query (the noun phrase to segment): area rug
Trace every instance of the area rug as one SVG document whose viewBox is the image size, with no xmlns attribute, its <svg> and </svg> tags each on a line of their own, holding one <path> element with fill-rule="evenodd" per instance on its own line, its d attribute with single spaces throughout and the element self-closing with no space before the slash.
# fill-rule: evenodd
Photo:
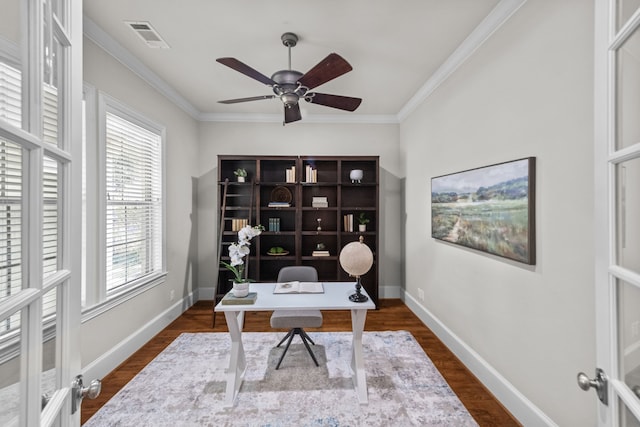
<svg viewBox="0 0 640 427">
<path fill-rule="evenodd" d="M 351 332 L 330 332 L 308 333 L 317 345 L 312 347 L 320 366 L 316 367 L 300 340 L 295 338 L 278 371 L 275 367 L 284 347 L 275 347 L 283 333 L 243 333 L 243 341 L 247 358 L 247 368 L 245 378 L 233 408 L 224 408 L 225 378 L 231 343 L 227 333 L 183 333 L 175 340 L 94 415 L 84 426 L 88 427 L 141 426 L 173 426 L 177 427 L 206 426 L 296 427 L 309 426 L 343 427 L 406 426 L 478 426 L 411 334 L 405 331 L 365 332 L 362 340 L 368 388 L 369 404 L 359 405 L 350 374 Z"/>
</svg>

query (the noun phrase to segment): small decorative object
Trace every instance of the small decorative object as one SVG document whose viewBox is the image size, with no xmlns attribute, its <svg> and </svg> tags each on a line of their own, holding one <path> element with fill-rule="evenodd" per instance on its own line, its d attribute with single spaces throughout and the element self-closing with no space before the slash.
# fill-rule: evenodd
<svg viewBox="0 0 640 427">
<path fill-rule="evenodd" d="M 321 218 L 317 218 L 317 230 L 318 232 L 322 230 L 321 223 L 322 219 Z"/>
<path fill-rule="evenodd" d="M 352 183 L 360 183 L 363 178 L 363 170 L 359 169 L 355 169 L 350 171 L 350 178 Z"/>
<path fill-rule="evenodd" d="M 356 292 L 348 297 L 352 302 L 364 302 L 368 300 L 367 296 L 361 293 L 361 276 L 367 273 L 373 264 L 373 254 L 370 248 L 364 242 L 364 237 L 360 236 L 358 241 L 347 244 L 340 252 L 339 260 L 342 268 L 352 277 L 356 277 L 357 281 L 355 286 Z"/>
<path fill-rule="evenodd" d="M 316 244 L 316 250 L 324 250 L 326 249 L 326 245 L 323 243 L 321 242 Z"/>
<path fill-rule="evenodd" d="M 366 223 L 367 225 L 370 221 L 366 216 L 364 212 L 361 212 L 357 219 L 359 223 L 359 231 L 361 232 L 365 232 L 366 230 Z"/>
<path fill-rule="evenodd" d="M 229 247 L 230 264 L 224 261 L 220 261 L 223 266 L 233 273 L 233 288 L 233 295 L 237 297 L 243 297 L 248 295 L 249 291 L 249 284 L 250 280 L 246 277 L 246 272 L 243 258 L 250 253 L 250 240 L 259 235 L 264 229 L 262 225 L 254 226 L 247 225 L 238 231 L 238 242 L 232 243 Z"/>
<path fill-rule="evenodd" d="M 239 168 L 234 171 L 234 175 L 236 175 L 238 183 L 239 182 L 245 182 L 245 178 L 247 177 L 247 173 L 246 169 L 242 168 Z"/>
</svg>

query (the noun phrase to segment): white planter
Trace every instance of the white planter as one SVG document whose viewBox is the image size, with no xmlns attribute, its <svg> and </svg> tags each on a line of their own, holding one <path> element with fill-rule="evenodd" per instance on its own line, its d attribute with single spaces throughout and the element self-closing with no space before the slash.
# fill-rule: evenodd
<svg viewBox="0 0 640 427">
<path fill-rule="evenodd" d="M 245 182 L 245 177 L 238 176 L 237 178 L 237 182 Z"/>
<path fill-rule="evenodd" d="M 366 224 L 359 224 L 359 231 L 361 232 L 365 232 L 366 230 Z"/>
<path fill-rule="evenodd" d="M 237 297 L 245 297 L 248 295 L 249 291 L 249 283 L 236 283 L 234 282 L 232 291 L 234 296 Z"/>
</svg>

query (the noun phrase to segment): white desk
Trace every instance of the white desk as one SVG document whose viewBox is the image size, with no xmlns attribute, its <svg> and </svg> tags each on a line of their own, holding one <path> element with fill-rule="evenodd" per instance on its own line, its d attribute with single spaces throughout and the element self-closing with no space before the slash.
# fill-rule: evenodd
<svg viewBox="0 0 640 427">
<path fill-rule="evenodd" d="M 217 304 L 214 310 L 220 312 L 224 312 L 232 342 L 227 381 L 225 401 L 225 406 L 233 406 L 234 402 L 243 380 L 246 367 L 246 360 L 241 337 L 245 311 L 301 310 L 350 310 L 351 314 L 353 335 L 351 365 L 353 380 L 359 402 L 365 405 L 368 401 L 367 388 L 362 349 L 362 335 L 365 323 L 367 310 L 375 309 L 375 305 L 370 299 L 362 304 L 349 301 L 349 296 L 355 292 L 355 282 L 323 282 L 324 294 L 273 294 L 275 283 L 252 283 L 249 291 L 258 293 L 257 299 L 254 304 L 242 305 L 227 305 Z M 362 293 L 368 296 L 363 288 Z"/>
</svg>

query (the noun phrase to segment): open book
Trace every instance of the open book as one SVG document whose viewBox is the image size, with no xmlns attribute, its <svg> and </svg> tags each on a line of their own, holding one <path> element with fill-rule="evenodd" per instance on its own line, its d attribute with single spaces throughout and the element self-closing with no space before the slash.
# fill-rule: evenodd
<svg viewBox="0 0 640 427">
<path fill-rule="evenodd" d="M 289 281 L 291 282 L 276 283 L 273 294 L 296 293 L 324 293 L 323 286 L 321 282 L 311 282 Z"/>
</svg>

